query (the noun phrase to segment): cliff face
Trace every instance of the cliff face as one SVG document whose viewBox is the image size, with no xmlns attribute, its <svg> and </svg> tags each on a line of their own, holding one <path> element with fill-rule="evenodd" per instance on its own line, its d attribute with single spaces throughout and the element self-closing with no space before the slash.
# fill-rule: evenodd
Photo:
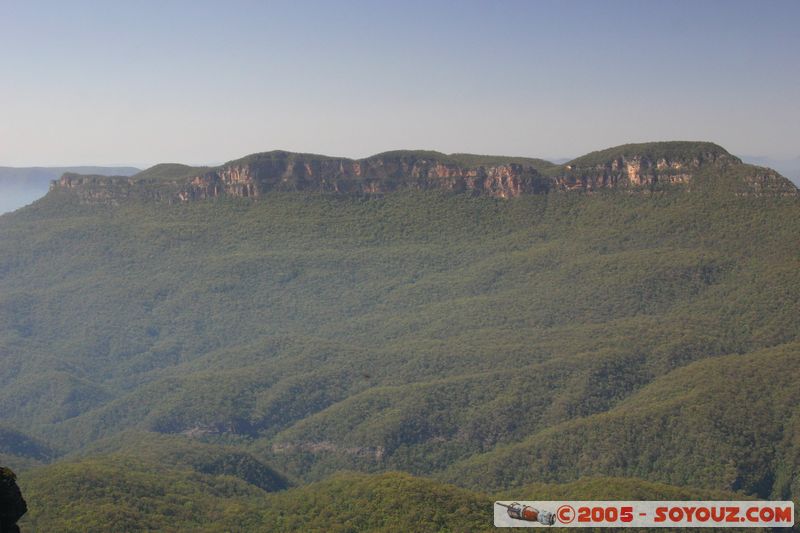
<svg viewBox="0 0 800 533">
<path fill-rule="evenodd" d="M 563 190 L 582 189 L 590 190 L 611 187 L 639 187 L 662 183 L 674 184 L 687 183 L 691 180 L 691 172 L 686 163 L 679 161 L 668 161 L 661 159 L 654 163 L 646 158 L 636 156 L 630 159 L 619 157 L 607 163 L 588 168 L 582 168 L 568 165 L 564 174 L 556 178 L 558 188 Z"/>
<path fill-rule="evenodd" d="M 364 160 L 332 159 L 316 159 L 288 154 L 284 157 L 247 163 L 234 163 L 193 178 L 181 187 L 176 196 L 181 201 L 211 198 L 220 196 L 249 197 L 260 197 L 272 190 L 303 190 L 339 193 L 381 194 L 402 189 L 428 190 L 433 189 L 457 192 L 471 192 L 505 198 L 536 192 L 536 179 L 540 175 L 534 168 L 516 164 L 470 167 L 428 159 L 375 157 Z"/>
<path fill-rule="evenodd" d="M 172 199 L 174 192 L 178 186 L 177 182 L 167 183 L 156 183 L 140 180 L 135 177 L 115 176 L 83 175 L 67 173 L 58 180 L 51 182 L 50 190 L 68 191 L 77 196 L 82 203 L 116 205 L 124 201 L 133 200 L 163 201 Z"/>
<path fill-rule="evenodd" d="M 564 172 L 556 178 L 557 189 L 566 190 L 581 189 L 590 190 L 605 188 L 632 188 L 651 187 L 657 184 L 676 185 L 687 185 L 691 183 L 693 175 L 702 168 L 711 168 L 722 169 L 724 166 L 742 164 L 738 159 L 726 153 L 707 152 L 699 155 L 686 157 L 655 157 L 647 155 L 616 156 L 609 160 L 593 164 L 580 158 L 565 166 Z"/>
<path fill-rule="evenodd" d="M 215 168 L 200 169 L 193 175 L 153 177 L 146 171 L 130 178 L 66 174 L 50 188 L 74 191 L 83 202 L 113 204 L 129 199 L 182 202 L 222 197 L 256 198 L 274 191 L 305 191 L 377 195 L 399 190 L 439 190 L 505 198 L 556 191 L 594 191 L 604 189 L 647 190 L 663 186 L 693 187 L 699 176 L 748 169 L 740 180 L 741 192 L 760 194 L 769 193 L 796 194 L 797 190 L 790 182 L 773 171 L 747 165 L 718 146 L 707 143 L 654 143 L 646 145 L 628 145 L 586 155 L 565 165 L 537 164 L 516 161 L 498 162 L 501 158 L 462 155 L 458 157 L 429 152 L 392 152 L 360 160 L 281 152 L 258 153 Z"/>
</svg>

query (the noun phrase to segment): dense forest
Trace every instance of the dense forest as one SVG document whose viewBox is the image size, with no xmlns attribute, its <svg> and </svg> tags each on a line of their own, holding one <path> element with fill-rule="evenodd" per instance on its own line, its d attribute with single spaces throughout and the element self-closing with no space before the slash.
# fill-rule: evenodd
<svg viewBox="0 0 800 533">
<path fill-rule="evenodd" d="M 71 189 L 55 189 L 31 206 L 0 217 L 0 462 L 16 469 L 31 510 L 21 524 L 36 531 L 169 530 L 471 531 L 490 529 L 492 499 L 765 498 L 800 499 L 800 196 L 740 186 L 755 168 L 737 161 L 699 170 L 691 187 L 554 192 L 505 198 L 437 190 L 403 190 L 377 195 L 274 190 L 256 199 L 226 197 L 176 204 L 138 200 L 89 204 Z M 572 173 L 633 154 L 628 146 L 587 155 L 571 164 Z M 189 176 L 197 169 L 172 165 L 146 171 L 150 178 Z M 495 160 L 460 154 L 449 157 L 458 164 L 490 164 Z M 673 146 L 646 145 L 652 157 L 676 157 Z"/>
</svg>

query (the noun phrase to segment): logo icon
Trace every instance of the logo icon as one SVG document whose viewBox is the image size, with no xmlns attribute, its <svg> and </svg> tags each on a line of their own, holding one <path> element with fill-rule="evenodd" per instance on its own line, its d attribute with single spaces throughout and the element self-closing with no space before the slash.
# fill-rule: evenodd
<svg viewBox="0 0 800 533">
<path fill-rule="evenodd" d="M 569 505 L 561 505 L 557 510 L 556 514 L 560 523 L 568 524 L 574 521 L 576 515 L 575 511 L 573 507 Z"/>
<path fill-rule="evenodd" d="M 514 502 L 510 504 L 505 504 L 500 502 L 496 502 L 496 505 L 506 508 L 508 516 L 512 519 L 533 522 L 538 522 L 544 525 L 553 525 L 555 522 L 555 515 L 548 511 L 537 509 L 533 507 Z"/>
</svg>

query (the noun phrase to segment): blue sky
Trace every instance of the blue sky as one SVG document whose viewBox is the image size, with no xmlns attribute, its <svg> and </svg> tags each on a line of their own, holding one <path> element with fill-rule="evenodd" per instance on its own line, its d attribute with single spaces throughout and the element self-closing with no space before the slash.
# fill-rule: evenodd
<svg viewBox="0 0 800 533">
<path fill-rule="evenodd" d="M 130 164 L 144 166 L 159 162 L 217 163 L 257 151 L 283 149 L 359 157 L 390 149 L 412 148 L 564 158 L 626 142 L 675 139 L 712 140 L 737 154 L 795 157 L 800 153 L 800 1 L 474 1 L 314 2 L 220 1 L 54 2 L 0 0 L 0 165 Z"/>
</svg>

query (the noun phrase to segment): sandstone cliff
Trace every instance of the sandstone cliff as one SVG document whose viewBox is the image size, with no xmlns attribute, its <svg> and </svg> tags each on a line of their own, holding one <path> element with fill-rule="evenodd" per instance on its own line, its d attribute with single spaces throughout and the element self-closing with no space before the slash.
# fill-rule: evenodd
<svg viewBox="0 0 800 533">
<path fill-rule="evenodd" d="M 389 152 L 359 160 L 278 151 L 256 154 L 215 167 L 192 168 L 180 165 L 160 165 L 131 177 L 66 174 L 50 188 L 74 192 L 84 203 L 116 204 L 129 199 L 172 202 L 184 202 L 221 197 L 257 198 L 274 191 L 304 191 L 377 195 L 399 190 L 436 190 L 506 198 L 557 191 L 620 189 L 631 191 L 651 191 L 657 188 L 680 187 L 688 190 L 727 175 L 725 186 L 740 194 L 797 194 L 797 189 L 791 182 L 770 169 L 746 165 L 719 146 L 709 143 L 668 142 L 626 145 L 582 156 L 565 165 L 555 165 L 542 160 L 408 151 Z"/>
</svg>

